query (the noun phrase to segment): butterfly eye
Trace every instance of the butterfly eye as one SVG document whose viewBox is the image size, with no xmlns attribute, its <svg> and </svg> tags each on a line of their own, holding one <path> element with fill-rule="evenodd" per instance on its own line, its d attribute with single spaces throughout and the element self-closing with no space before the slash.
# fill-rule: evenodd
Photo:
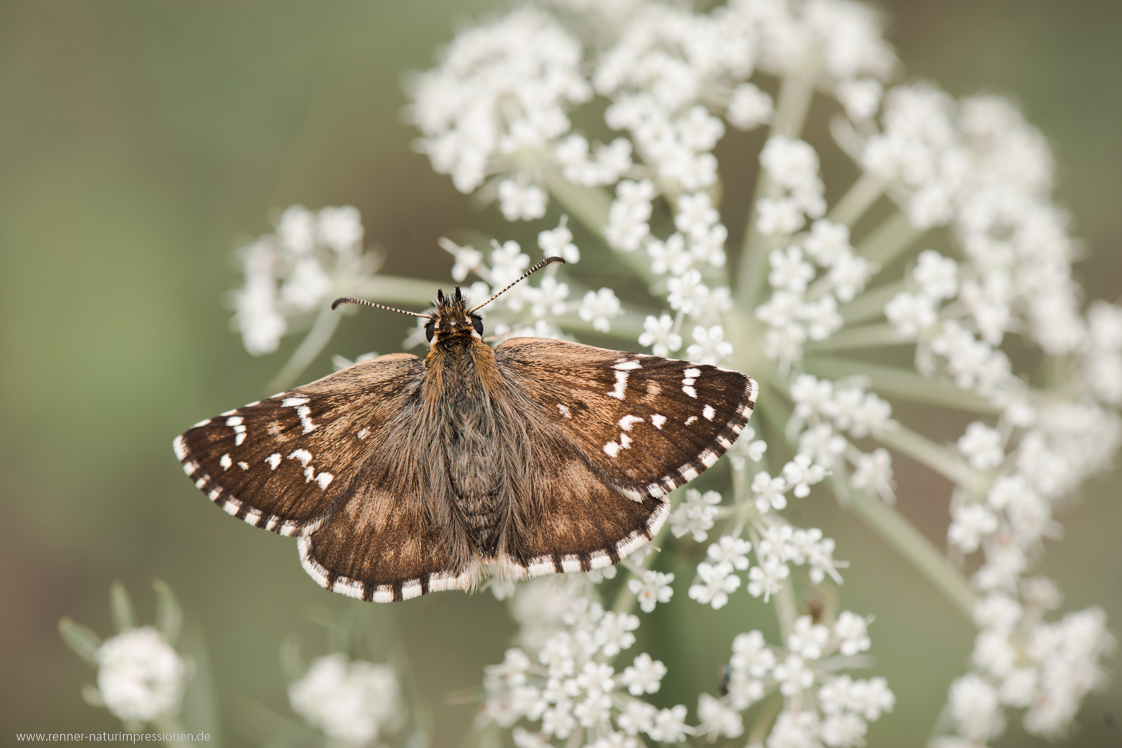
<svg viewBox="0 0 1122 748">
<path fill-rule="evenodd" d="M 483 331 L 483 324 L 481 316 L 476 315 L 472 315 L 471 318 L 472 325 L 476 332 L 482 337 Z"/>
<path fill-rule="evenodd" d="M 425 324 L 425 332 L 427 341 L 431 342 L 434 336 L 435 326 L 435 320 L 431 320 Z"/>
</svg>

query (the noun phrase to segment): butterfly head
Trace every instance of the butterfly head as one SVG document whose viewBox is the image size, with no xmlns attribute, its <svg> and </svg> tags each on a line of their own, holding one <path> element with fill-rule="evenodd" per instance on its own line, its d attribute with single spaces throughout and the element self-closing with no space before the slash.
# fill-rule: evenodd
<svg viewBox="0 0 1122 748">
<path fill-rule="evenodd" d="M 343 304 L 356 304 L 383 309 L 426 319 L 425 330 L 428 341 L 434 345 L 455 340 L 469 341 L 473 338 L 481 338 L 483 330 L 482 318 L 476 311 L 481 308 L 533 273 L 553 263 L 565 263 L 561 257 L 549 257 L 535 265 L 514 281 L 477 306 L 469 308 L 466 299 L 457 285 L 451 297 L 445 297 L 442 290 L 438 289 L 437 298 L 433 303 L 434 312 L 430 314 L 422 314 L 399 309 L 361 299 L 346 297 L 336 299 L 332 305 L 332 310 Z"/>
<path fill-rule="evenodd" d="M 481 337 L 483 332 L 482 317 L 467 305 L 467 301 L 457 285 L 453 294 L 447 298 L 439 288 L 434 303 L 435 310 L 425 325 L 425 331 L 428 341 L 437 344 L 458 339 L 464 340 Z"/>
</svg>

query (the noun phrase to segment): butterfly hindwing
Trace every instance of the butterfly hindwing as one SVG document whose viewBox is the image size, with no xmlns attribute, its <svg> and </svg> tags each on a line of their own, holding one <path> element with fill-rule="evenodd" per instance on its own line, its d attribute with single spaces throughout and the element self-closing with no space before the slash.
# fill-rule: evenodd
<svg viewBox="0 0 1122 748">
<path fill-rule="evenodd" d="M 757 384 L 748 376 L 714 366 L 638 354 L 623 353 L 565 341 L 531 338 L 515 338 L 496 346 L 495 355 L 503 369 L 528 395 L 527 399 L 540 404 L 543 415 L 553 421 L 599 474 L 631 498 L 659 497 L 695 478 L 727 451 L 747 423 L 756 402 Z"/>
<path fill-rule="evenodd" d="M 175 450 L 186 472 L 212 501 L 229 513 L 253 525 L 285 535 L 304 535 L 322 524 L 346 498 L 352 481 L 368 456 L 385 438 L 391 415 L 399 413 L 408 399 L 414 396 L 423 365 L 420 359 L 410 354 L 394 354 L 359 363 L 304 386 L 228 412 L 198 424 L 175 439 Z"/>
</svg>

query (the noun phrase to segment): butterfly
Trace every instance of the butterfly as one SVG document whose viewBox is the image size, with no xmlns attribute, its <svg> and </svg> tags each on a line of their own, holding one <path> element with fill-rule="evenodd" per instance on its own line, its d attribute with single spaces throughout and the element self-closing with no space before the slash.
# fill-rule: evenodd
<svg viewBox="0 0 1122 748">
<path fill-rule="evenodd" d="M 758 391 L 757 382 L 741 373 L 709 365 L 610 350 L 560 340 L 520 337 L 487 346 L 479 310 L 514 283 L 472 309 L 458 287 L 449 297 L 438 290 L 432 314 L 405 313 L 426 319 L 427 356 L 396 353 L 356 363 L 314 382 L 200 422 L 175 439 L 174 450 L 189 478 L 217 505 L 248 524 L 297 539 L 303 567 L 323 588 L 378 603 L 408 599 L 436 590 L 472 590 L 489 574 L 507 580 L 597 569 L 616 563 L 657 535 L 669 515 L 668 493 L 698 476 L 730 448 L 752 414 Z M 361 299 L 339 299 L 333 304 L 354 303 L 390 309 Z M 547 258 L 521 278 L 559 258 Z"/>
</svg>

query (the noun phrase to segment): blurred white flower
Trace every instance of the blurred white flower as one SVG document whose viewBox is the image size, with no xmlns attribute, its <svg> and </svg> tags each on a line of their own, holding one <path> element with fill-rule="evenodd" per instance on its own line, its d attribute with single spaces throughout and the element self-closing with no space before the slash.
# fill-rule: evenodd
<svg viewBox="0 0 1122 748">
<path fill-rule="evenodd" d="M 392 731 L 400 724 L 403 714 L 397 675 L 390 665 L 350 660 L 340 652 L 316 658 L 303 676 L 289 685 L 288 696 L 293 710 L 331 739 L 353 745 L 366 745 L 376 740 L 380 733 Z"/>
<path fill-rule="evenodd" d="M 102 643 L 96 653 L 98 667 L 97 685 L 101 700 L 114 715 L 126 722 L 151 722 L 161 717 L 176 714 L 180 708 L 188 670 L 186 664 L 162 634 L 154 628 L 145 626 L 126 630 Z"/>
</svg>

